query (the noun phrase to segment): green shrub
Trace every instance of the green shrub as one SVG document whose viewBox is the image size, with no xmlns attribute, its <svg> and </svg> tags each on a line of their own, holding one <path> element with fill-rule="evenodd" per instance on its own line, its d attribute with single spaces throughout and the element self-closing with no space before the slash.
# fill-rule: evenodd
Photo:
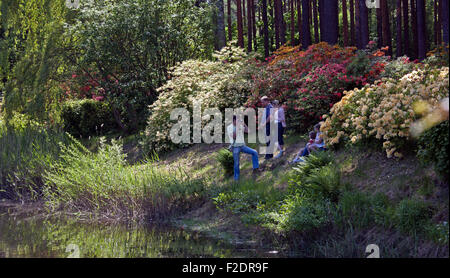
<svg viewBox="0 0 450 278">
<path fill-rule="evenodd" d="M 380 226 L 389 227 L 392 216 L 392 211 L 387 198 L 384 194 L 377 194 L 371 197 L 369 194 L 361 192 L 344 192 L 341 197 L 338 204 L 335 217 L 339 225 L 350 225 L 357 228 L 366 228 L 372 226 Z"/>
<path fill-rule="evenodd" d="M 312 191 L 314 195 L 318 196 L 322 196 L 334 202 L 336 202 L 343 188 L 341 181 L 340 169 L 336 165 L 330 164 L 332 165 L 327 165 L 320 168 L 316 169 L 306 178 L 305 182 L 305 186 L 309 187 Z"/>
<path fill-rule="evenodd" d="M 194 205 L 205 197 L 206 191 L 206 184 L 201 179 L 192 179 L 181 171 L 167 170 L 152 163 L 136 164 L 131 166 L 127 165 L 123 151 L 122 145 L 114 141 L 109 145 L 102 139 L 98 152 L 94 153 L 88 150 L 72 137 L 71 143 L 66 146 L 61 145 L 60 161 L 52 165 L 51 169 L 47 170 L 45 174 L 45 181 L 47 186 L 44 193 L 49 207 L 53 209 L 61 207 L 71 209 L 98 213 L 115 217 L 125 216 L 130 219 L 142 219 L 146 216 L 151 217 L 162 217 Z"/>
<path fill-rule="evenodd" d="M 64 130 L 76 137 L 82 136 L 83 137 L 87 137 L 93 135 L 102 135 L 108 132 L 118 130 L 117 124 L 114 120 L 112 111 L 108 105 L 104 102 L 88 99 L 68 101 L 63 104 L 61 116 L 64 122 Z"/>
<path fill-rule="evenodd" d="M 401 232 L 414 235 L 424 232 L 426 228 L 430 224 L 432 213 L 430 205 L 422 201 L 409 199 L 405 199 L 400 202 L 396 209 L 395 214 L 395 223 L 397 227 Z"/>
<path fill-rule="evenodd" d="M 448 155 L 449 149 L 449 122 L 448 120 L 424 132 L 420 137 L 418 141 L 418 148 L 417 155 L 424 163 L 429 164 L 429 163 L 433 164 L 435 169 L 437 173 L 443 177 L 444 179 L 448 180 L 449 174 L 448 170 L 449 168 L 449 159 Z"/>
<path fill-rule="evenodd" d="M 216 159 L 221 165 L 223 167 L 225 176 L 232 176 L 234 172 L 234 163 L 233 154 L 230 150 L 226 149 L 222 149 L 218 151 L 216 155 Z"/>
</svg>

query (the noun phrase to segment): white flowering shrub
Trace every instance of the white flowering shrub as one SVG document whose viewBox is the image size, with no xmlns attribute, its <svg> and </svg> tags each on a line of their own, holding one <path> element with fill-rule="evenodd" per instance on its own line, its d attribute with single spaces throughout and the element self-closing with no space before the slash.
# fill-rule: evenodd
<svg viewBox="0 0 450 278">
<path fill-rule="evenodd" d="M 414 111 L 413 104 L 419 101 L 424 101 L 436 106 L 442 98 L 449 96 L 449 68 L 445 67 L 434 69 L 426 67 L 414 71 L 397 80 L 384 78 L 372 85 L 346 92 L 342 100 L 333 106 L 329 116 L 325 115 L 326 120 L 322 126 L 324 140 L 329 146 L 338 144 L 343 141 L 352 144 L 373 139 L 379 140 L 388 157 L 402 157 L 401 148 L 411 139 L 410 128 L 412 123 L 416 120 L 417 116 Z"/>
<path fill-rule="evenodd" d="M 246 102 L 251 89 L 252 59 L 248 57 L 244 50 L 236 47 L 228 46 L 215 53 L 213 61 L 189 60 L 182 63 L 171 69 L 170 80 L 163 86 L 158 89 L 159 93 L 159 97 L 153 104 L 149 106 L 150 114 L 145 132 L 145 138 L 142 143 L 145 151 L 154 151 L 158 153 L 171 150 L 184 145 L 176 145 L 170 141 L 170 131 L 172 127 L 176 122 L 170 120 L 170 114 L 173 109 L 178 108 L 185 108 L 191 112 L 191 119 L 193 110 L 193 101 L 201 101 L 202 106 L 202 110 L 209 108 L 217 108 L 223 113 L 225 108 L 233 108 L 242 106 Z"/>
</svg>

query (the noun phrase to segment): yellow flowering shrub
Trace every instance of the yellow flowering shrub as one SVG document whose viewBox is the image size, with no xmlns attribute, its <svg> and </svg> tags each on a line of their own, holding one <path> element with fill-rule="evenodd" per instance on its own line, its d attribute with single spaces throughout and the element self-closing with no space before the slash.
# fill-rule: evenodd
<svg viewBox="0 0 450 278">
<path fill-rule="evenodd" d="M 410 127 L 416 118 L 413 105 L 418 101 L 426 101 L 434 105 L 438 104 L 441 99 L 448 96 L 449 90 L 449 67 L 436 68 L 424 67 L 408 74 L 397 80 L 384 78 L 371 85 L 367 85 L 363 88 L 344 92 L 344 97 L 330 109 L 330 115 L 324 115 L 325 121 L 321 128 L 323 133 L 324 139 L 328 146 L 336 145 L 341 142 L 346 142 L 353 144 L 374 139 L 380 141 L 388 157 L 402 157 L 401 150 L 405 143 L 411 139 Z"/>
</svg>

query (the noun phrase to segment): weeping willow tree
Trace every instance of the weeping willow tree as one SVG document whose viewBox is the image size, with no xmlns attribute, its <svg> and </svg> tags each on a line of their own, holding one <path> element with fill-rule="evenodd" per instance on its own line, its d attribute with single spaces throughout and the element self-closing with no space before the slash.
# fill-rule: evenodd
<svg viewBox="0 0 450 278">
<path fill-rule="evenodd" d="M 0 0 L 1 13 L 0 70 L 2 85 L 3 102 L 2 111 L 7 119 L 11 117 L 14 112 L 25 113 L 41 121 L 52 121 L 54 115 L 49 112 L 54 110 L 61 96 L 61 91 L 58 86 L 67 71 L 67 67 L 62 54 L 68 42 L 64 38 L 64 24 L 70 20 L 70 14 L 75 12 L 68 9 L 65 4 L 65 0 Z"/>
</svg>

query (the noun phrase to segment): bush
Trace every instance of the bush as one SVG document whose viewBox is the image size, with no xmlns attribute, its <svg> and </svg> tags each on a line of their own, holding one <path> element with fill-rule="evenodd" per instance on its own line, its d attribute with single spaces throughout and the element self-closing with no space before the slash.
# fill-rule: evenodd
<svg viewBox="0 0 450 278">
<path fill-rule="evenodd" d="M 98 152 L 94 153 L 89 151 L 77 141 L 73 137 L 67 146 L 61 145 L 60 161 L 53 164 L 51 168 L 46 171 L 45 176 L 46 187 L 44 192 L 49 208 L 56 209 L 61 207 L 71 210 L 94 212 L 109 216 L 117 217 L 126 216 L 130 219 L 141 220 L 145 217 L 162 217 L 193 205 L 205 197 L 206 185 L 202 180 L 190 178 L 181 171 L 166 170 L 151 163 L 128 166 L 125 159 L 126 155 L 122 152 L 123 146 L 114 140 L 110 146 L 102 140 Z"/>
<path fill-rule="evenodd" d="M 311 46 L 303 52 L 299 47 L 282 47 L 265 63 L 256 65 L 261 69 L 253 76 L 254 84 L 252 95 L 246 105 L 256 108 L 262 95 L 266 95 L 273 99 L 277 99 L 286 103 L 289 126 L 298 131 L 303 131 L 316 122 L 320 120 L 323 114 L 327 113 L 332 105 L 341 99 L 343 92 L 370 83 L 379 78 L 387 59 L 382 51 L 374 51 L 370 50 L 357 52 L 355 48 L 349 47 L 345 48 L 330 45 L 323 42 Z"/>
<path fill-rule="evenodd" d="M 214 54 L 215 60 L 211 61 L 189 60 L 184 62 L 173 69 L 170 74 L 171 78 L 166 84 L 158 89 L 160 96 L 149 108 L 150 114 L 145 132 L 146 138 L 142 143 L 146 152 L 155 151 L 159 153 L 172 150 L 180 146 L 187 146 L 182 144 L 178 145 L 174 144 L 170 138 L 170 130 L 175 123 L 170 120 L 170 114 L 173 109 L 178 108 L 184 108 L 191 112 L 192 118 L 193 104 L 193 100 L 200 101 L 202 105 L 202 109 L 211 108 L 217 108 L 222 114 L 225 108 L 231 108 L 240 107 L 245 102 L 250 91 L 251 85 L 247 80 L 251 79 L 248 70 L 244 70 L 244 66 L 248 63 L 244 50 L 236 47 L 229 46 Z"/>
<path fill-rule="evenodd" d="M 433 164 L 435 169 L 437 173 L 443 177 L 444 179 L 448 180 L 449 176 L 449 159 L 448 155 L 449 149 L 449 120 L 441 123 L 424 132 L 419 138 L 418 143 L 418 150 L 417 154 L 424 164 Z"/>
<path fill-rule="evenodd" d="M 234 171 L 234 161 L 233 154 L 230 150 L 226 149 L 222 149 L 218 151 L 216 155 L 216 160 L 220 163 L 224 170 L 224 174 L 228 177 L 233 175 Z"/>
<path fill-rule="evenodd" d="M 395 214 L 396 225 L 399 230 L 404 233 L 415 235 L 424 232 L 431 222 L 432 211 L 430 205 L 422 201 L 416 200 L 406 199 L 401 201 L 396 209 Z"/>
<path fill-rule="evenodd" d="M 108 132 L 113 132 L 118 130 L 118 126 L 114 120 L 113 113 L 109 106 L 104 102 L 88 99 L 80 100 L 67 101 L 63 104 L 61 117 L 62 117 L 64 124 L 64 130 L 76 137 L 87 137 L 93 135 L 102 135 Z"/>
<path fill-rule="evenodd" d="M 389 79 L 383 79 L 372 85 L 346 92 L 342 100 L 334 105 L 321 128 L 326 144 L 330 146 L 338 144 L 342 141 L 352 144 L 368 141 L 378 141 L 386 151 L 387 157 L 402 157 L 401 150 L 411 140 L 410 128 L 416 117 L 413 107 L 413 103 L 423 100 L 435 105 L 443 98 L 448 96 L 449 84 L 448 74 L 449 68 L 445 67 L 438 69 L 420 69 L 406 75 L 399 80 Z"/>
</svg>

